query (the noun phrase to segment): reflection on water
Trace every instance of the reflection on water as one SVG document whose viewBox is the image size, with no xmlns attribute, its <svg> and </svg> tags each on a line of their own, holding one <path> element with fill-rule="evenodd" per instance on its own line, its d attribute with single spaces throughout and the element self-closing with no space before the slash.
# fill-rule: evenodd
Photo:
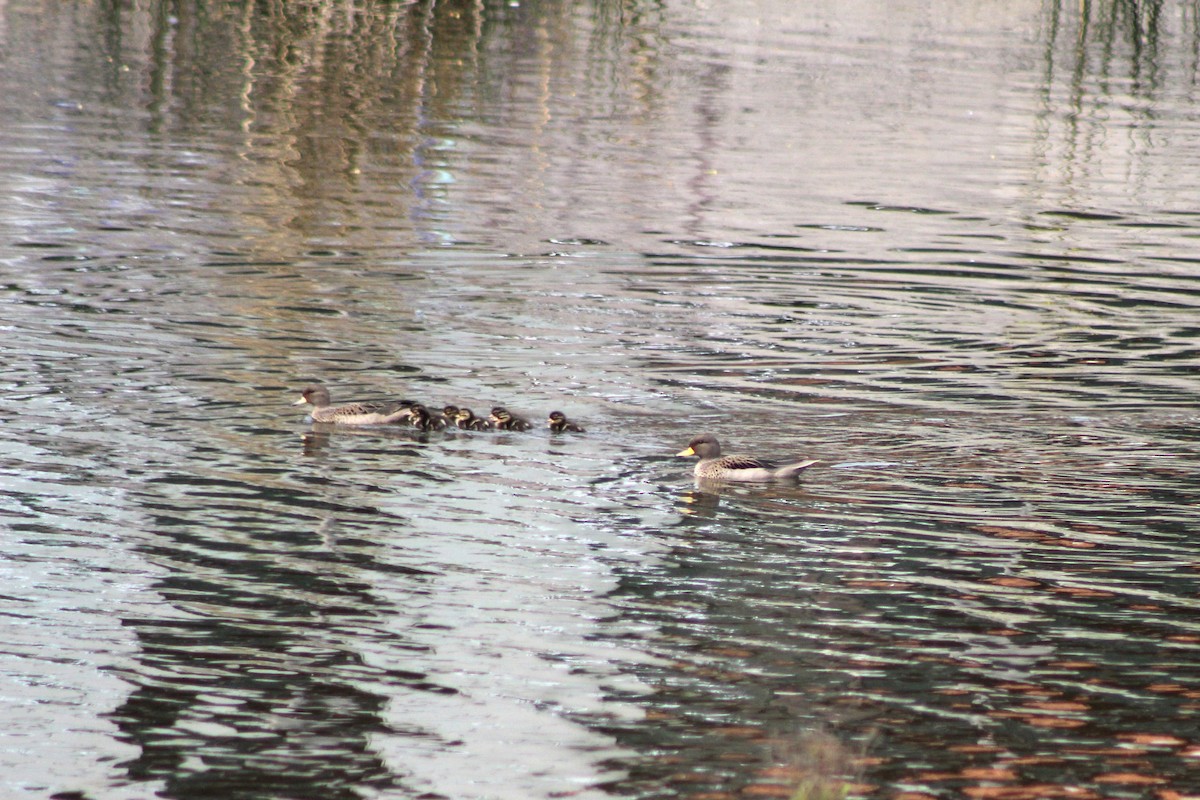
<svg viewBox="0 0 1200 800">
<path fill-rule="evenodd" d="M 797 789 L 884 798 L 1183 798 L 1197 791 L 1200 627 L 1194 548 L 1197 316 L 1194 88 L 1199 23 L 1194 8 L 1160 3 L 1025 3 L 904 9 L 866 1 L 744 8 L 596 3 L 171 5 L 9 4 L 0 9 L 0 155 L 7 191 L 0 194 L 0 535 L 6 634 L 0 657 L 7 736 L 0 781 L 4 797 L 692 797 L 791 796 Z M 310 424 L 288 403 L 313 379 L 345 397 L 399 396 L 485 411 L 500 402 L 534 420 L 560 408 L 588 434 L 349 430 Z M 706 429 L 735 448 L 822 459 L 798 486 L 697 486 L 678 450 Z"/>
<path fill-rule="evenodd" d="M 1187 514 L 1157 500 L 1143 469 L 1156 461 L 1177 462 L 1179 439 L 1140 444 L 1139 466 L 1110 462 L 1083 440 L 1051 447 L 1041 440 L 1050 429 L 1030 432 L 1031 420 L 998 420 L 973 433 L 945 420 L 932 421 L 921 464 L 902 457 L 892 466 L 830 469 L 804 491 L 781 494 L 742 489 L 729 496 L 689 492 L 671 553 L 656 569 L 632 571 L 622 584 L 636 615 L 660 633 L 657 648 L 675 662 L 645 678 L 661 689 L 652 702 L 660 721 L 681 733 L 666 753 L 649 760 L 641 776 L 651 793 L 712 791 L 749 782 L 778 783 L 799 778 L 789 745 L 804 728 L 834 733 L 851 751 L 866 752 L 846 772 L 865 794 L 905 788 L 932 794 L 993 786 L 1011 789 L 1005 796 L 1142 796 L 1146 786 L 1192 786 L 1192 739 L 1197 692 L 1194 657 L 1197 618 Z M 845 425 L 860 435 L 876 428 L 876 451 L 899 433 L 891 421 Z M 955 437 L 955 468 L 936 459 L 938 431 Z M 1042 453 L 1042 464 L 1009 463 L 1013 455 Z M 656 737 L 636 726 L 626 732 L 636 742 Z M 754 707 L 754 726 L 746 727 L 744 709 Z M 909 437 L 916 440 L 921 424 L 910 419 Z M 1126 418 L 1124 427 L 1148 427 Z"/>
</svg>

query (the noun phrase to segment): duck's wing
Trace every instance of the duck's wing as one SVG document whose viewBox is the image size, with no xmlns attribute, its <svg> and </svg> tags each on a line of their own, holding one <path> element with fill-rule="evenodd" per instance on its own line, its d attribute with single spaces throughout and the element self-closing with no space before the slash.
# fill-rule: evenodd
<svg viewBox="0 0 1200 800">
<path fill-rule="evenodd" d="M 381 418 L 388 418 L 395 420 L 406 418 L 408 410 L 412 405 L 412 401 L 375 401 L 349 403 L 339 406 L 322 414 L 326 419 L 353 420 L 365 417 L 377 416 Z"/>
<path fill-rule="evenodd" d="M 350 416 L 367 415 L 365 414 L 379 413 L 385 410 L 387 404 L 379 402 L 355 402 L 342 405 L 333 410 L 338 415 Z"/>
<path fill-rule="evenodd" d="M 724 469 L 738 470 L 761 469 L 771 470 L 775 469 L 775 465 L 772 463 L 763 459 L 746 455 L 727 455 L 719 458 L 717 462 Z"/>
</svg>

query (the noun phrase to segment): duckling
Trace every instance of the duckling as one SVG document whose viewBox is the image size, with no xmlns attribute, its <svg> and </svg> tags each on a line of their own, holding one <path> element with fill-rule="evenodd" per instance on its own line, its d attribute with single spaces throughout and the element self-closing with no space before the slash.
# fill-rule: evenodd
<svg viewBox="0 0 1200 800">
<path fill-rule="evenodd" d="M 423 405 L 415 402 L 410 409 L 410 417 L 408 422 L 412 427 L 422 431 L 437 431 L 444 430 L 447 424 L 445 418 L 437 412 L 431 412 Z"/>
<path fill-rule="evenodd" d="M 780 465 L 749 455 L 722 455 L 718 440 L 711 434 L 703 434 L 692 439 L 686 449 L 676 455 L 681 456 L 698 456 L 700 460 L 695 466 L 694 475 L 700 479 L 745 482 L 764 482 L 778 480 L 798 480 L 801 472 L 819 461 L 809 460 Z"/>
<path fill-rule="evenodd" d="M 323 385 L 310 385 L 304 389 L 299 399 L 293 405 L 309 405 L 313 407 L 310 414 L 313 421 L 319 423 L 330 423 L 348 425 L 372 425 L 401 423 L 407 421 L 410 415 L 411 401 L 375 402 L 356 402 L 332 407 L 329 391 Z"/>
<path fill-rule="evenodd" d="M 519 416 L 513 415 L 505 407 L 497 406 L 492 408 L 490 415 L 490 420 L 495 428 L 499 430 L 522 431 L 527 431 L 532 429 L 532 424 L 527 420 Z"/>
<path fill-rule="evenodd" d="M 555 433 L 570 432 L 581 433 L 586 432 L 584 428 L 570 421 L 562 411 L 552 411 L 549 415 L 548 422 L 548 426 L 551 431 Z"/>
<path fill-rule="evenodd" d="M 458 407 L 452 404 L 446 404 L 442 410 L 442 416 L 446 419 L 448 426 L 454 425 L 459 409 Z"/>
<path fill-rule="evenodd" d="M 454 424 L 459 428 L 465 430 L 484 431 L 492 429 L 492 425 L 489 420 L 475 416 L 470 408 L 459 408 L 453 418 Z"/>
</svg>

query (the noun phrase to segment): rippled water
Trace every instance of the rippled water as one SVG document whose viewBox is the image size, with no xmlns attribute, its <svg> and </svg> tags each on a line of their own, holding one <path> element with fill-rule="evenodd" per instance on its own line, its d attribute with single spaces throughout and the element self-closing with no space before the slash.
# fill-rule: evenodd
<svg viewBox="0 0 1200 800">
<path fill-rule="evenodd" d="M 1195 202 L 1197 15 L 1185 4 L 1016 3 L 977 9 L 856 2 L 725 7 L 626 4 L 131 6 L 17 3 L 0 7 L 0 210 L 0 567 L 5 633 L 0 649 L 0 794 L 12 798 L 451 798 L 632 797 L 1117 798 L 1172 800 L 1200 793 L 1200 604 L 1195 543 L 1200 204 Z M 341 430 L 310 424 L 290 402 L 315 379 L 341 400 L 400 396 L 485 410 L 500 402 L 538 421 L 557 407 L 588 426 L 586 435 Z M 714 430 L 730 448 L 822 459 L 799 486 L 698 487 L 677 451 L 698 431 Z"/>
</svg>

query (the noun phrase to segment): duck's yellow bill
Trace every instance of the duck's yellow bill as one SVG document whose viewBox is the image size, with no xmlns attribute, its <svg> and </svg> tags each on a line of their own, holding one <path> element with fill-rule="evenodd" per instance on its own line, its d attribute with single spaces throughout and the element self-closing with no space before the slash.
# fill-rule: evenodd
<svg viewBox="0 0 1200 800">
<path fill-rule="evenodd" d="M 676 456 L 690 456 L 695 455 L 693 448 L 689 446 L 688 448 L 676 454 Z"/>
<path fill-rule="evenodd" d="M 303 405 L 307 403 L 307 399 L 306 398 L 302 396 L 302 397 L 293 403 L 291 404 L 294 405 Z"/>
</svg>

